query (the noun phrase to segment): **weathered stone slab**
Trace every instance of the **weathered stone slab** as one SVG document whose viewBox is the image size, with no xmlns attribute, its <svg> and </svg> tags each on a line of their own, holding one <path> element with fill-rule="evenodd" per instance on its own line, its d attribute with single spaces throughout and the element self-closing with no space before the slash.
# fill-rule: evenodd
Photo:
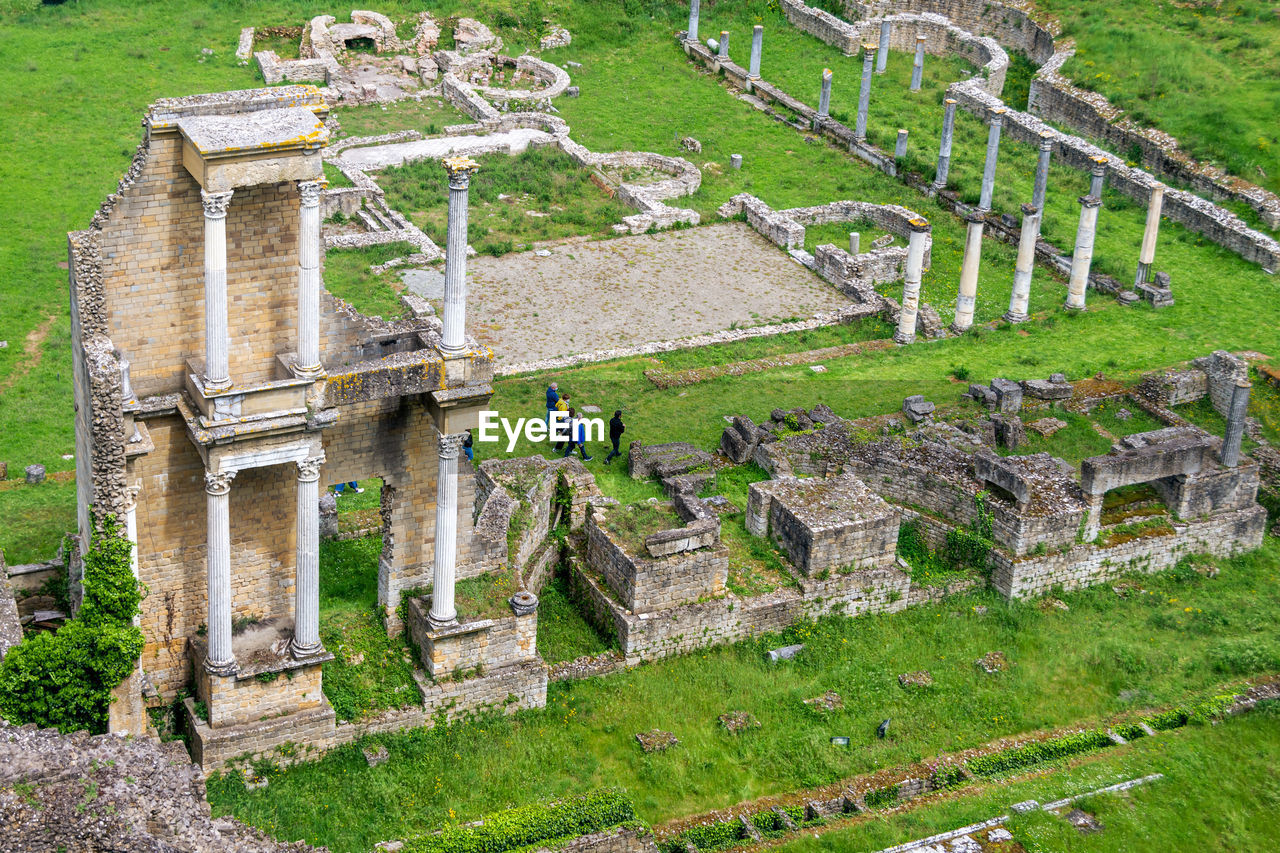
<svg viewBox="0 0 1280 853">
<path fill-rule="evenodd" d="M 1025 380 L 1020 383 L 1025 395 L 1036 399 L 1047 400 L 1064 400 L 1072 397 L 1073 389 L 1069 383 L 1040 380 Z"/>
<path fill-rule="evenodd" d="M 981 451 L 975 455 L 973 460 L 975 475 L 978 479 L 995 486 L 1014 497 L 1021 504 L 1027 504 L 1031 498 L 1030 486 L 1025 477 L 1002 458 L 989 451 Z"/>
</svg>

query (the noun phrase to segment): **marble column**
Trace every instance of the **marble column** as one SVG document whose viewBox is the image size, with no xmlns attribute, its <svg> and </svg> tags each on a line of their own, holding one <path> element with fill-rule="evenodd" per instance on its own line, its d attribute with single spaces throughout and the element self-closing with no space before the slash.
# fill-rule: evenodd
<svg viewBox="0 0 1280 853">
<path fill-rule="evenodd" d="M 457 507 L 457 471 L 458 457 L 465 434 L 439 434 L 438 439 L 438 463 L 432 603 L 428 618 L 433 627 L 440 628 L 455 622 L 457 617 L 454 601 L 454 591 L 456 567 Z"/>
<path fill-rule="evenodd" d="M 465 352 L 466 274 L 467 257 L 468 192 L 470 177 L 478 168 L 478 164 L 464 156 L 445 158 L 443 162 L 448 176 L 449 194 L 446 251 L 444 308 L 441 354 L 448 356 L 457 355 Z"/>
<path fill-rule="evenodd" d="M 1104 157 L 1099 156 L 1090 159 L 1092 163 L 1091 170 L 1091 180 L 1090 189 L 1088 195 L 1101 198 L 1103 186 L 1104 187 L 1108 160 Z"/>
<path fill-rule="evenodd" d="M 137 502 L 141 489 L 141 485 L 125 486 L 124 493 L 124 514 L 125 536 L 132 546 L 130 554 L 130 568 L 135 579 L 139 578 L 138 543 L 138 536 L 136 514 Z"/>
<path fill-rule="evenodd" d="M 818 118 L 825 118 L 829 116 L 829 112 L 832 84 L 832 73 L 830 69 L 824 68 L 822 73 L 820 95 L 818 109 Z"/>
<path fill-rule="evenodd" d="M 700 4 L 700 0 L 691 0 L 686 39 L 697 43 L 698 39 L 698 35 Z"/>
<path fill-rule="evenodd" d="M 910 344 L 915 340 L 926 236 L 929 231 L 929 224 L 925 219 L 917 218 L 909 221 L 910 232 L 904 271 L 904 284 L 898 328 L 894 336 L 895 343 Z"/>
<path fill-rule="evenodd" d="M 233 191 L 210 193 L 201 190 L 204 215 L 205 348 L 205 369 L 203 379 L 205 387 L 212 391 L 226 390 L 231 384 L 228 361 L 229 341 L 227 306 L 226 213 Z"/>
<path fill-rule="evenodd" d="M 980 201 L 978 207 L 979 212 L 986 213 L 991 210 L 992 199 L 996 175 L 1002 122 L 1006 110 L 1003 106 L 991 107 L 989 111 L 989 131 L 985 164 L 981 187 Z"/>
<path fill-rule="evenodd" d="M 758 80 L 760 76 L 763 35 L 763 25 L 755 25 L 752 34 L 752 41 L 748 75 L 749 79 Z"/>
<path fill-rule="evenodd" d="M 1232 393 L 1220 455 L 1221 465 L 1231 468 L 1238 465 L 1241 453 L 1241 447 L 1251 390 L 1251 385 L 1246 378 L 1237 381 Z"/>
<path fill-rule="evenodd" d="M 911 81 L 910 87 L 910 91 L 916 92 L 920 90 L 922 83 L 922 79 L 926 38 L 922 33 L 916 36 L 916 42 Z"/>
<path fill-rule="evenodd" d="M 1015 268 L 1014 280 L 1009 307 L 1003 319 L 1011 323 L 1020 323 L 1028 320 L 1029 296 L 1035 260 L 1035 248 L 1040 226 L 1040 211 L 1032 205 L 1025 203 L 1022 207 L 1022 218 L 1020 238 Z"/>
<path fill-rule="evenodd" d="M 855 129 L 855 139 L 860 142 L 865 141 L 866 137 L 871 81 L 876 50 L 876 45 L 863 44 L 864 58 L 859 97 L 859 103 Z"/>
<path fill-rule="evenodd" d="M 1043 130 L 1040 134 L 1038 158 L 1031 204 L 1040 211 L 1044 211 L 1044 204 L 1047 191 L 1047 183 L 1054 138 L 1054 133 L 1049 130 Z"/>
<path fill-rule="evenodd" d="M 1070 272 L 1068 287 L 1068 294 L 1065 307 L 1072 310 L 1084 310 L 1086 306 L 1086 293 L 1096 233 L 1097 223 L 1101 199 L 1091 196 L 1080 197 L 1081 211 Z"/>
<path fill-rule="evenodd" d="M 860 253 L 860 232 L 849 232 L 849 254 L 856 256 Z"/>
<path fill-rule="evenodd" d="M 887 64 L 887 56 L 890 48 L 891 22 L 886 19 L 881 21 L 879 38 L 878 51 L 875 72 L 882 75 L 885 72 Z"/>
<path fill-rule="evenodd" d="M 229 518 L 229 491 L 236 472 L 205 472 L 207 520 L 207 574 L 208 596 L 207 632 L 208 646 L 205 667 L 212 674 L 226 676 L 234 674 L 238 668 L 232 647 L 232 621 L 231 554 Z"/>
<path fill-rule="evenodd" d="M 958 101 L 953 98 L 945 98 L 944 103 L 944 120 L 941 137 L 936 175 L 933 184 L 935 191 L 942 191 L 946 186 L 953 143 L 955 114 Z"/>
<path fill-rule="evenodd" d="M 297 462 L 296 513 L 296 577 L 295 581 L 294 636 L 290 646 L 291 653 L 297 660 L 313 656 L 322 650 L 318 623 L 319 615 L 319 480 L 321 467 L 326 458 L 323 453 Z"/>
<path fill-rule="evenodd" d="M 898 129 L 895 144 L 894 155 L 895 159 L 900 160 L 906 157 L 908 149 L 908 143 L 909 131 L 906 129 Z"/>
<path fill-rule="evenodd" d="M 972 213 L 967 218 L 966 239 L 956 303 L 955 318 L 950 328 L 953 333 L 962 334 L 972 326 L 975 305 L 982 246 L 982 239 L 986 216 L 980 213 Z"/>
<path fill-rule="evenodd" d="M 298 182 L 300 201 L 298 301 L 298 336 L 296 370 L 304 376 L 318 376 L 322 371 L 320 357 L 319 326 L 321 281 L 320 270 L 320 244 L 321 238 L 320 203 L 321 183 L 312 181 Z"/>
<path fill-rule="evenodd" d="M 720 59 L 729 60 L 729 43 L 730 33 L 727 31 L 721 31 L 718 47 L 718 56 Z"/>
<path fill-rule="evenodd" d="M 1165 189 L 1164 184 L 1156 184 L 1152 189 L 1148 207 L 1146 222 L 1140 250 L 1139 262 L 1135 279 L 1135 286 L 1147 283 L 1149 279 L 1151 267 L 1154 262 L 1154 258 L 1160 224 L 1163 200 Z"/>
</svg>

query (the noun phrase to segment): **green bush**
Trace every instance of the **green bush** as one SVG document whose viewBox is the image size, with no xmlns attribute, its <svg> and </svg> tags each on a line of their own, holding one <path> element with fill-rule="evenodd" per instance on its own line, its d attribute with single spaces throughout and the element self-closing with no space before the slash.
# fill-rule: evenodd
<svg viewBox="0 0 1280 853">
<path fill-rule="evenodd" d="M 897 803 L 899 799 L 899 786 L 895 784 L 887 787 L 874 790 L 867 793 L 864 798 L 867 807 L 873 809 L 889 807 Z"/>
<path fill-rule="evenodd" d="M 779 815 L 771 810 L 759 812 L 750 817 L 751 822 L 760 833 L 765 834 L 774 834 L 786 831 L 786 826 Z"/>
<path fill-rule="evenodd" d="M 990 755 L 974 757 L 966 762 L 967 769 L 975 775 L 990 776 L 1092 751 L 1113 744 L 1106 732 L 1102 730 L 1090 730 L 1004 750 Z"/>
<path fill-rule="evenodd" d="M 710 851 L 730 846 L 744 839 L 744 827 L 738 821 L 726 821 L 691 828 L 674 840 L 680 853 L 685 850 L 685 844 L 691 843 L 700 851 Z"/>
<path fill-rule="evenodd" d="M 619 789 L 604 789 L 550 803 L 535 803 L 487 815 L 478 826 L 448 825 L 439 833 L 413 837 L 405 841 L 404 853 L 501 853 L 521 847 L 598 831 L 634 821 L 635 813 L 630 799 Z"/>
<path fill-rule="evenodd" d="M 144 593 L 130 570 L 131 544 L 123 537 L 114 518 L 109 516 L 84 560 L 84 598 L 78 614 L 55 633 L 39 633 L 13 648 L 0 666 L 0 713 L 13 722 L 55 727 L 65 732 L 82 729 L 105 732 L 111 692 L 133 671 L 144 644 L 142 631 L 131 623 Z"/>
</svg>

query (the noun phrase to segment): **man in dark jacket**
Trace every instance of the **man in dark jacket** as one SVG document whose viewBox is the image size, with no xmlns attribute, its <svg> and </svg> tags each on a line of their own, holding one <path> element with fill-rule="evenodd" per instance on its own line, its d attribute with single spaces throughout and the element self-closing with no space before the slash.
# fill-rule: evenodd
<svg viewBox="0 0 1280 853">
<path fill-rule="evenodd" d="M 560 399 L 558 392 L 558 383 L 552 382 L 547 389 L 546 394 L 547 424 L 549 429 L 552 413 L 556 408 L 556 406 Z"/>
<path fill-rule="evenodd" d="M 621 417 L 621 410 L 616 410 L 610 421 L 610 438 L 612 445 L 612 451 L 606 456 L 605 463 L 610 464 L 612 459 L 620 455 L 619 444 L 621 437 L 625 431 L 625 426 Z"/>
</svg>

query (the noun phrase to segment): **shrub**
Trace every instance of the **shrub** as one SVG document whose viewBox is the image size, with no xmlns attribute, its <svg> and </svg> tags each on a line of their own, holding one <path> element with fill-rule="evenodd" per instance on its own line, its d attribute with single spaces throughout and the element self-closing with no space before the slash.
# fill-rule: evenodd
<svg viewBox="0 0 1280 853">
<path fill-rule="evenodd" d="M 1274 646 L 1255 638 L 1222 641 L 1208 649 L 1208 656 L 1213 669 L 1217 672 L 1232 675 L 1246 675 L 1272 669 L 1277 665 L 1277 656 Z"/>
<path fill-rule="evenodd" d="M 13 722 L 55 727 L 65 732 L 81 729 L 105 732 L 111 693 L 133 670 L 145 642 L 141 630 L 132 624 L 143 592 L 132 573 L 130 559 L 132 544 L 122 536 L 114 517 L 109 516 L 84 559 L 84 597 L 79 613 L 54 634 L 40 633 L 16 645 L 0 665 L 0 711 Z"/>
<path fill-rule="evenodd" d="M 699 851 L 706 851 L 724 848 L 744 839 L 744 827 L 738 821 L 725 821 L 694 827 L 681 834 L 676 841 L 680 853 L 685 850 L 685 844 L 692 843 Z"/>
<path fill-rule="evenodd" d="M 520 847 L 593 832 L 635 821 L 635 812 L 630 799 L 619 789 L 604 789 L 550 803 L 535 803 L 487 815 L 479 825 L 448 825 L 439 833 L 412 837 L 405 842 L 404 853 L 503 853 Z"/>
<path fill-rule="evenodd" d="M 897 784 L 883 788 L 874 790 L 865 794 L 864 801 L 869 809 L 884 808 L 895 804 L 899 798 L 899 787 Z"/>
<path fill-rule="evenodd" d="M 1106 732 L 1101 730 L 1090 730 L 1004 750 L 994 754 L 975 757 L 966 761 L 966 768 L 975 775 L 990 776 L 1088 752 L 1113 744 Z"/>
</svg>

